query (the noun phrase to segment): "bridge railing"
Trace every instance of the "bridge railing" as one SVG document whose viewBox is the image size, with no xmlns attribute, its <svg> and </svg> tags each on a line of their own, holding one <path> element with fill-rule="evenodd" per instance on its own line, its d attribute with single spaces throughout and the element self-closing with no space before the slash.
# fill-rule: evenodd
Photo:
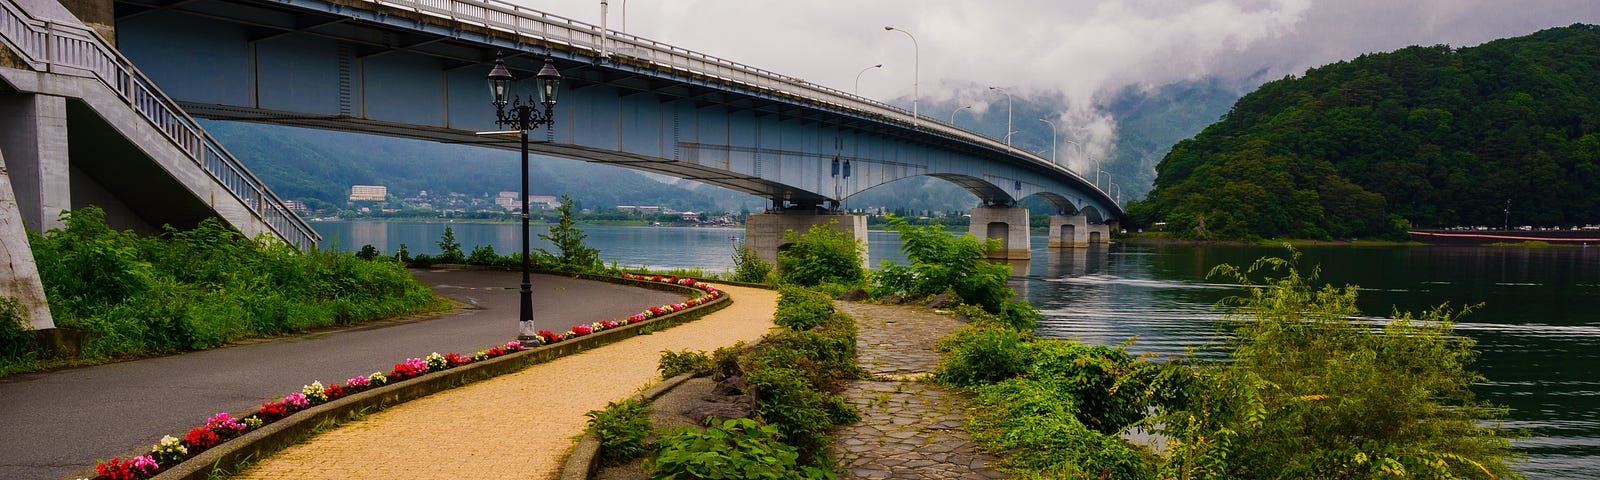
<svg viewBox="0 0 1600 480">
<path fill-rule="evenodd" d="M 315 245 L 321 237 L 279 198 L 124 57 L 87 27 L 33 18 L 12 0 L 0 0 L 0 37 L 10 49 L 34 70 L 65 75 L 96 78 L 122 99 L 126 105 L 148 121 L 179 149 L 248 208 L 254 216 L 280 236 L 286 242 L 303 251 Z"/>
<path fill-rule="evenodd" d="M 1033 153 L 1018 149 L 997 140 L 926 117 L 918 117 L 902 109 L 877 101 L 774 72 L 620 32 L 606 31 L 595 25 L 497 0 L 363 0 L 368 2 L 439 17 L 532 38 L 551 43 L 589 50 L 596 56 L 618 55 L 723 81 L 805 99 L 815 103 L 877 117 L 1011 154 L 1076 178 L 1086 186 L 1092 186 L 1109 200 L 1109 195 L 1080 174 Z"/>
</svg>

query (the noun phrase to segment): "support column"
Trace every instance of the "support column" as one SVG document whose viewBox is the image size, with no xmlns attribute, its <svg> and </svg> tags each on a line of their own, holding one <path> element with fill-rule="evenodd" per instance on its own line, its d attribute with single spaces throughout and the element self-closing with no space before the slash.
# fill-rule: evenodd
<svg viewBox="0 0 1600 480">
<path fill-rule="evenodd" d="M 1087 247 L 1089 239 L 1087 217 L 1083 215 L 1051 215 L 1050 220 L 1049 239 L 1048 248 L 1058 249 Z"/>
<path fill-rule="evenodd" d="M 7 172 L 3 149 L 0 149 L 0 295 L 15 297 L 27 311 L 29 325 L 35 330 L 52 329 L 54 326 L 42 284 L 26 233 L 22 224 L 10 177 Z"/>
<path fill-rule="evenodd" d="M 0 95 L 0 151 L 4 152 L 12 192 L 24 228 L 37 232 L 62 227 L 58 217 L 62 211 L 70 209 L 70 182 L 65 98 L 38 94 Z"/>
<path fill-rule="evenodd" d="M 1110 229 L 1108 225 L 1102 224 L 1090 224 L 1087 229 L 1087 242 L 1091 244 L 1102 244 L 1109 243 L 1110 239 Z"/>
<path fill-rule="evenodd" d="M 979 206 L 971 210 L 971 219 L 968 232 L 981 241 L 991 238 L 1001 239 L 1001 248 L 990 255 L 990 259 L 1007 260 L 1031 259 L 1029 220 L 1029 213 L 1026 208 L 1001 206 Z"/>
<path fill-rule="evenodd" d="M 786 211 L 788 212 L 751 214 L 746 217 L 745 238 L 744 245 L 752 250 L 765 261 L 777 265 L 777 253 L 788 245 L 784 238 L 789 231 L 803 234 L 815 225 L 826 225 L 835 221 L 833 228 L 850 235 L 854 239 L 860 241 L 863 247 L 862 262 L 864 267 L 868 266 L 866 217 L 857 215 Z"/>
</svg>

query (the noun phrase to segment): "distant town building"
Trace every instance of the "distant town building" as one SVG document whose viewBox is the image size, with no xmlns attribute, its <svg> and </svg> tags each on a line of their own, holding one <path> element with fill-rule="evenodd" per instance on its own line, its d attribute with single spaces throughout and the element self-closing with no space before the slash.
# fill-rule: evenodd
<svg viewBox="0 0 1600 480">
<path fill-rule="evenodd" d="M 661 213 L 662 208 L 658 206 L 642 206 L 620 205 L 615 208 L 623 213 L 635 213 L 647 215 Z"/>
<path fill-rule="evenodd" d="M 699 221 L 699 214 L 696 212 L 690 211 L 680 213 L 680 218 L 685 221 Z"/>
<path fill-rule="evenodd" d="M 495 205 L 508 210 L 519 209 L 521 206 L 517 198 L 518 196 L 517 192 L 509 192 L 503 191 L 498 194 L 494 200 Z"/>
<path fill-rule="evenodd" d="M 353 185 L 351 188 L 351 193 L 349 197 L 349 202 L 366 201 L 385 201 L 387 198 L 387 188 L 384 186 L 360 185 Z"/>
<path fill-rule="evenodd" d="M 295 200 L 285 200 L 284 204 L 286 208 L 292 211 L 299 212 L 303 212 L 309 209 L 307 207 L 303 202 Z"/>
<path fill-rule="evenodd" d="M 535 208 L 543 210 L 552 210 L 560 207 L 561 203 L 559 198 L 554 196 L 529 196 L 530 209 Z"/>
</svg>

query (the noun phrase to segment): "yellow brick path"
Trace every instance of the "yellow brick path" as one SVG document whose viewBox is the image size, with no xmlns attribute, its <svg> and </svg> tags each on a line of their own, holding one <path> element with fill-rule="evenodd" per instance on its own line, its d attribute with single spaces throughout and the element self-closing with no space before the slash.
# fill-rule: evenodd
<svg viewBox="0 0 1600 480">
<path fill-rule="evenodd" d="M 752 342 L 771 329 L 777 294 L 769 290 L 718 286 L 735 300 L 731 306 L 689 323 L 532 366 L 526 370 L 461 387 L 402 404 L 319 435 L 276 454 L 235 478 L 252 479 L 551 479 L 557 477 L 562 463 L 585 425 L 587 411 L 604 408 L 608 402 L 623 399 L 660 380 L 655 368 L 661 350 L 710 350 L 743 341 Z"/>
</svg>

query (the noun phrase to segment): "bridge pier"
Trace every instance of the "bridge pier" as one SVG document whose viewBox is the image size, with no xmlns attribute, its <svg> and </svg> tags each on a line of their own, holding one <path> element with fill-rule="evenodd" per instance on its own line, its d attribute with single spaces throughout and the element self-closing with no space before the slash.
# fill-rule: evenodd
<svg viewBox="0 0 1600 480">
<path fill-rule="evenodd" d="M 1002 260 L 1025 260 L 1031 258 L 1031 244 L 1029 218 L 1029 212 L 1026 208 L 1006 206 L 980 206 L 972 209 L 969 229 L 969 233 L 981 241 L 992 238 L 1001 240 L 1001 248 L 991 253 L 989 259 Z"/>
<path fill-rule="evenodd" d="M 1085 215 L 1052 215 L 1049 233 L 1049 248 L 1058 249 L 1087 247 L 1091 244 L 1109 243 L 1109 234 L 1113 227 L 1109 224 L 1090 224 Z"/>
<path fill-rule="evenodd" d="M 21 214 L 22 225 L 35 232 L 63 227 L 58 217 L 62 211 L 71 209 L 71 191 L 66 98 L 57 96 L 38 94 L 0 94 L 0 149 L 5 155 L 5 165 L 16 208 Z"/>
<path fill-rule="evenodd" d="M 36 330 L 53 329 L 54 325 L 39 274 L 31 250 L 4 156 L 6 149 L 0 145 L 0 294 L 15 297 L 26 310 L 29 325 Z M 11 127 L 4 119 L 13 117 L 0 116 L 0 124 Z"/>
<path fill-rule="evenodd" d="M 745 238 L 744 245 L 752 250 L 765 261 L 777 266 L 777 253 L 789 244 L 783 239 L 789 231 L 805 234 L 813 225 L 827 225 L 834 221 L 833 228 L 849 235 L 863 244 L 862 259 L 863 266 L 867 266 L 868 261 L 867 248 L 867 232 L 866 217 L 848 214 L 820 213 L 804 211 L 783 211 L 775 213 L 750 214 L 746 217 Z"/>
</svg>

